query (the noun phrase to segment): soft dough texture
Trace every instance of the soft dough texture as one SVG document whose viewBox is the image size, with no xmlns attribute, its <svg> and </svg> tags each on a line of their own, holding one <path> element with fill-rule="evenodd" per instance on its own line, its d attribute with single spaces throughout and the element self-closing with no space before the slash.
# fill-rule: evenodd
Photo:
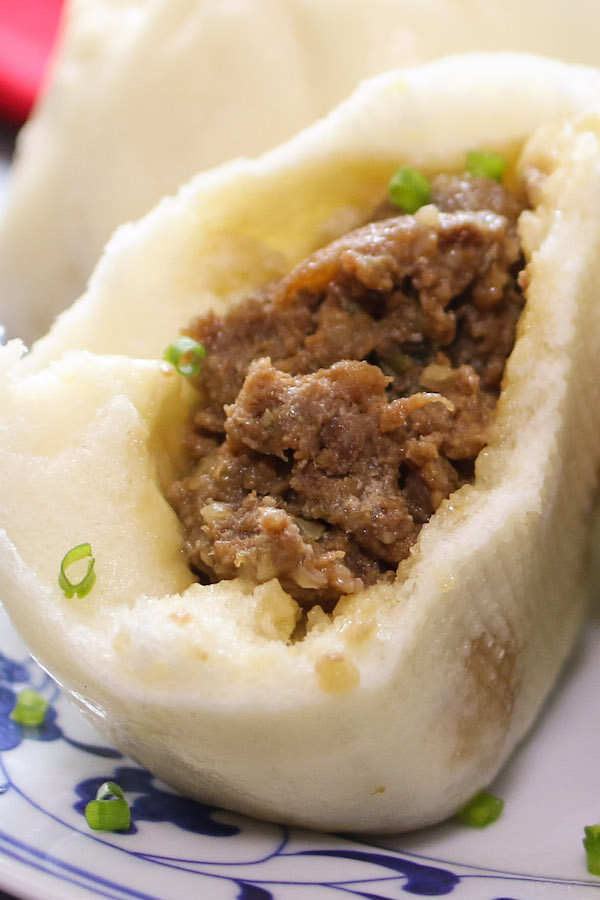
<svg viewBox="0 0 600 900">
<path fill-rule="evenodd" d="M 474 50 L 516 50 L 543 53 L 574 62 L 598 65 L 600 58 L 596 30 L 597 0 L 503 0 L 294 0 L 69 0 L 63 37 L 48 92 L 20 138 L 12 186 L 0 236 L 0 316 L 12 337 L 36 338 L 46 329 L 55 313 L 79 296 L 108 236 L 119 224 L 147 213 L 151 206 L 201 169 L 240 155 L 262 153 L 325 113 L 352 91 L 360 79 L 389 69 L 433 59 L 444 53 Z"/>
<path fill-rule="evenodd" d="M 202 174 L 138 223 L 118 230 L 84 295 L 25 358 L 14 341 L 0 351 L 0 595 L 33 652 L 94 724 L 116 745 L 168 782 L 203 801 L 263 817 L 325 829 L 395 831 L 439 821 L 491 779 L 534 719 L 575 638 L 587 594 L 583 551 L 600 453 L 600 377 L 597 349 L 600 320 L 600 73 L 531 57 L 475 55 L 382 76 L 367 82 L 332 115 L 273 152 Z M 193 314 L 226 306 L 351 226 L 378 202 L 395 167 L 408 161 L 426 172 L 459 171 L 470 147 L 504 153 L 530 190 L 533 206 L 519 222 L 528 272 L 527 306 L 507 369 L 492 440 L 478 460 L 476 483 L 451 495 L 425 527 L 393 586 L 383 584 L 341 601 L 332 619 L 317 616 L 305 640 L 291 641 L 299 609 L 275 582 L 257 586 L 235 580 L 206 587 L 196 584 L 181 558 L 179 526 L 161 491 L 181 466 L 177 442 L 193 397 L 185 380 L 159 361 L 164 347 Z M 70 546 L 89 540 L 96 558 L 97 585 L 83 600 L 67 600 L 56 583 L 60 561 Z"/>
</svg>

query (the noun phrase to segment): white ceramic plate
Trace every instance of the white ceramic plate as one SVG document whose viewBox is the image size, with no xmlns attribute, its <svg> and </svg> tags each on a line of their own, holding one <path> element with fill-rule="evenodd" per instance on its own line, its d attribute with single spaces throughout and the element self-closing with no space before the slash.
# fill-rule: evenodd
<svg viewBox="0 0 600 900">
<path fill-rule="evenodd" d="M 370 839 L 318 834 L 264 823 L 207 807 L 178 796 L 102 741 L 67 703 L 49 677 L 38 668 L 0 610 L 0 887 L 23 899 L 54 900 L 100 897 L 118 900 L 181 900 L 204 898 L 215 900 L 333 900 L 447 896 L 457 900 L 536 900 L 567 897 L 582 900 L 600 889 L 600 879 L 588 875 L 582 843 L 583 826 L 600 821 L 600 604 L 592 609 L 584 634 L 556 692 L 537 727 L 491 789 L 506 801 L 502 818 L 485 830 L 473 830 L 454 821 L 415 834 Z M 86 824 L 82 808 L 105 779 L 119 782 L 132 808 L 132 829 L 123 835 L 92 832 Z M 25 729 L 8 718 L 17 692 L 27 684 L 42 692 L 52 705 L 44 727 Z M 0 149 L 0 207 L 7 166 Z"/>
</svg>

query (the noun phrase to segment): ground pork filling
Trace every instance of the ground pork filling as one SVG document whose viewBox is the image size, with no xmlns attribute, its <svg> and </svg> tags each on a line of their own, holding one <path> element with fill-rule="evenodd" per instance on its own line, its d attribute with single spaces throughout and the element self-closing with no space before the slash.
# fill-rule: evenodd
<svg viewBox="0 0 600 900">
<path fill-rule="evenodd" d="M 181 521 L 188 563 L 201 580 L 210 582 L 242 576 L 258 583 L 275 577 L 302 606 L 331 610 L 340 596 L 393 577 L 398 564 L 407 556 L 421 528 L 445 498 L 473 477 L 474 460 L 487 442 L 505 366 L 524 301 L 517 279 L 523 264 L 515 225 L 522 206 L 502 185 L 484 177 L 440 175 L 432 183 L 432 204 L 411 217 L 383 204 L 370 222 L 311 255 L 279 282 L 263 287 L 222 318 L 212 314 L 192 321 L 186 332 L 205 346 L 206 357 L 200 374 L 193 379 L 201 397 L 191 418 L 185 442 L 191 458 L 189 474 L 172 485 L 168 496 Z"/>
</svg>

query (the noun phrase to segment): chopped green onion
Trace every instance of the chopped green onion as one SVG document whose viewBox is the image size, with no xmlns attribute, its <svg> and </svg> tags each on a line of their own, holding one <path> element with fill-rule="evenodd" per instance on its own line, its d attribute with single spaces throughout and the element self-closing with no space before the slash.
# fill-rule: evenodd
<svg viewBox="0 0 600 900">
<path fill-rule="evenodd" d="M 473 175 L 490 178 L 500 182 L 502 178 L 507 165 L 506 161 L 498 154 L 488 151 L 468 151 L 466 155 L 466 171 Z"/>
<path fill-rule="evenodd" d="M 429 182 L 423 174 L 414 168 L 406 167 L 401 167 L 393 175 L 388 185 L 388 193 L 391 201 L 407 213 L 412 214 L 430 201 L 431 191 Z"/>
<path fill-rule="evenodd" d="M 592 826 L 584 826 L 585 836 L 583 843 L 586 853 L 588 870 L 591 874 L 600 875 L 600 823 Z"/>
<path fill-rule="evenodd" d="M 163 355 L 163 359 L 172 364 L 181 375 L 188 376 L 193 376 L 199 373 L 202 364 L 202 360 L 206 354 L 205 348 L 200 343 L 189 337 L 184 336 L 176 340 L 167 347 Z"/>
<path fill-rule="evenodd" d="M 477 794 L 457 812 L 457 818 L 462 822 L 472 827 L 482 828 L 494 822 L 500 815 L 503 809 L 504 801 L 497 797 L 484 791 L 482 791 Z"/>
<path fill-rule="evenodd" d="M 97 791 L 95 800 L 89 801 L 85 808 L 85 817 L 88 824 L 93 830 L 118 831 L 124 831 L 129 828 L 131 819 L 130 810 L 120 786 L 114 782 L 108 781 L 102 784 Z"/>
<path fill-rule="evenodd" d="M 66 597 L 70 598 L 76 593 L 79 598 L 86 596 L 91 590 L 94 585 L 96 577 L 94 570 L 95 559 L 92 555 L 91 545 L 88 543 L 83 543 L 74 547 L 66 553 L 61 562 L 58 582 Z M 67 576 L 65 570 L 74 563 L 89 557 L 91 557 L 86 573 L 79 582 L 72 582 Z"/>
<path fill-rule="evenodd" d="M 407 354 L 398 351 L 398 353 L 379 357 L 378 363 L 383 370 L 389 370 L 395 374 L 401 375 L 406 373 L 409 369 L 415 366 L 415 362 L 414 358 Z"/>
<path fill-rule="evenodd" d="M 49 704 L 47 700 L 36 691 L 29 688 L 25 688 L 17 695 L 15 705 L 10 714 L 10 718 L 20 724 L 27 726 L 38 726 L 43 724 Z"/>
</svg>

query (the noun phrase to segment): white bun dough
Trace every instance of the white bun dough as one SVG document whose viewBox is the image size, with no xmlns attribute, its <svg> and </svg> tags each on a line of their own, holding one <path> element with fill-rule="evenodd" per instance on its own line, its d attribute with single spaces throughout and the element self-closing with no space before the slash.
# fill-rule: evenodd
<svg viewBox="0 0 600 900">
<path fill-rule="evenodd" d="M 122 750 L 174 786 L 203 801 L 265 818 L 324 829 L 383 832 L 412 828 L 441 820 L 491 780 L 535 717 L 577 635 L 587 595 L 583 552 L 600 454 L 599 304 L 600 266 L 600 73 L 532 57 L 476 55 L 449 59 L 372 79 L 327 118 L 267 155 L 201 174 L 143 219 L 116 232 L 85 294 L 22 359 L 16 340 L 0 350 L 0 597 L 35 655 L 96 727 Z M 520 227 L 527 264 L 527 304 L 508 366 L 492 439 L 477 461 L 476 482 L 452 494 L 426 525 L 396 580 L 343 599 L 332 617 L 316 617 L 304 640 L 291 639 L 300 610 L 275 581 L 256 586 L 235 579 L 206 587 L 195 583 L 182 558 L 180 527 L 162 492 L 182 464 L 178 441 L 193 398 L 188 383 L 160 360 L 165 345 L 192 316 L 210 308 L 226 309 L 249 290 L 288 269 L 318 245 L 348 228 L 376 205 L 397 165 L 410 162 L 427 173 L 461 170 L 467 149 L 499 151 L 531 191 L 533 208 L 521 216 Z M 68 548 L 89 540 L 96 560 L 97 582 L 88 597 L 67 599 L 57 584 L 59 564 Z"/>
<path fill-rule="evenodd" d="M 261 0 L 70 0 L 49 88 L 20 139 L 9 198 L 0 233 L 0 317 L 11 335 L 30 340 L 44 332 L 55 314 L 80 295 L 105 242 L 117 225 L 143 215 L 161 198 L 202 169 L 241 155 L 254 155 L 273 147 L 333 108 L 354 89 L 360 79 L 401 66 L 423 62 L 451 52 L 505 50 L 536 52 L 586 64 L 599 64 L 596 0 L 503 0 Z"/>
</svg>

